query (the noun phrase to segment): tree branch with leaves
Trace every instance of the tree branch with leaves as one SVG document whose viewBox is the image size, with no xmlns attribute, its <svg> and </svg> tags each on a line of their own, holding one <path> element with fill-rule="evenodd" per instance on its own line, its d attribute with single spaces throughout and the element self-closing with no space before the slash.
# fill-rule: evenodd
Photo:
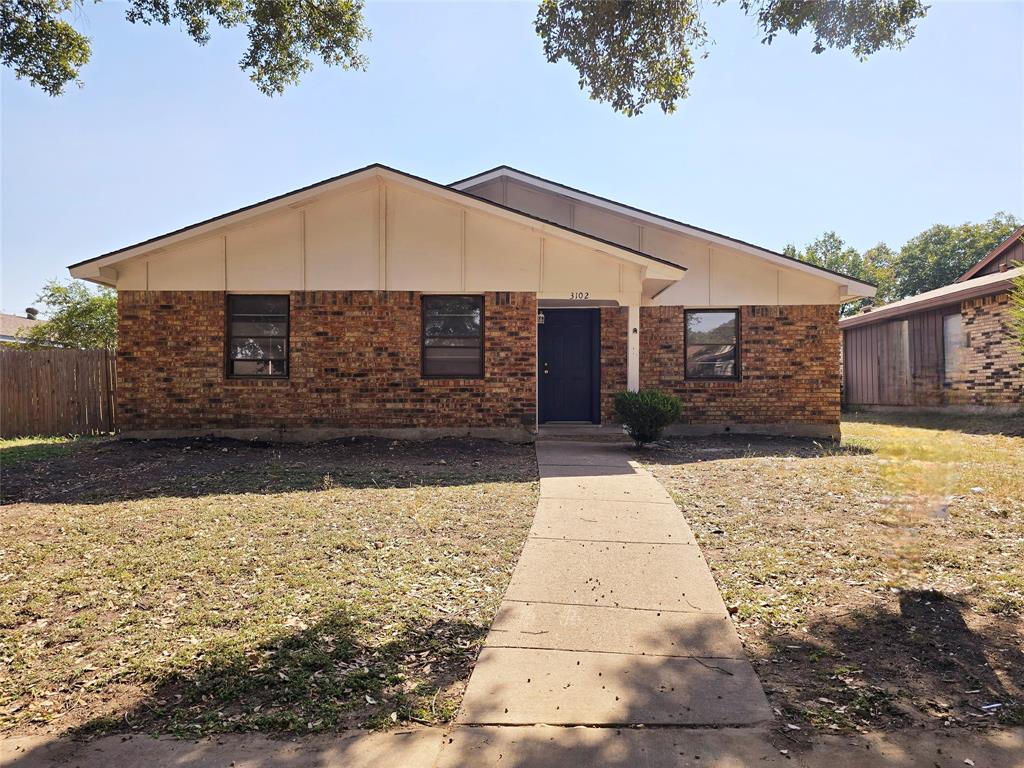
<svg viewBox="0 0 1024 768">
<path fill-rule="evenodd" d="M 670 114 L 688 94 L 697 59 L 706 57 L 708 33 L 701 15 L 701 0 L 541 0 L 534 23 L 548 62 L 568 61 L 577 71 L 580 87 L 595 99 L 628 116 L 638 115 L 651 103 Z M 249 46 L 238 64 L 265 95 L 280 94 L 314 66 L 314 60 L 345 69 L 365 69 L 367 63 L 359 47 L 372 36 L 363 19 L 363 0 L 127 0 L 126 19 L 133 23 L 169 25 L 177 21 L 198 45 L 210 42 L 212 26 L 247 28 Z M 754 18 L 763 33 L 762 42 L 769 45 L 784 31 L 795 35 L 806 29 L 814 34 L 813 52 L 820 53 L 829 48 L 848 49 L 862 59 L 884 48 L 901 48 L 913 38 L 916 24 L 928 11 L 922 0 L 735 0 L 744 13 Z M 0 0 L 0 60 L 16 74 L 54 96 L 62 94 L 69 83 L 78 82 L 80 70 L 89 60 L 92 42 L 68 21 L 73 10 L 85 8 L 86 0 Z"/>
<path fill-rule="evenodd" d="M 579 72 L 579 85 L 595 100 L 610 103 L 615 110 L 630 116 L 639 115 L 646 106 L 656 102 L 665 113 L 673 112 L 681 100 L 687 97 L 694 72 L 694 59 L 706 57 L 707 30 L 700 14 L 701 0 L 542 0 L 535 22 L 548 62 L 568 61 Z M 928 8 L 919 0 L 740 0 L 739 7 L 748 15 L 754 16 L 764 35 L 762 42 L 770 45 L 783 30 L 795 35 L 808 27 L 814 34 L 813 52 L 820 53 L 828 48 L 849 49 L 861 60 L 883 48 L 901 48 L 913 38 L 917 21 L 925 16 Z M 715 0 L 720 6 L 727 0 Z"/>
<path fill-rule="evenodd" d="M 239 64 L 261 91 L 268 95 L 280 94 L 313 67 L 314 59 L 345 69 L 365 69 L 366 61 L 358 47 L 371 36 L 363 20 L 363 0 L 127 0 L 126 19 L 132 23 L 168 25 L 177 21 L 194 41 L 203 46 L 211 40 L 211 27 L 246 27 L 249 45 Z M 78 81 L 80 69 L 88 62 L 92 43 L 66 19 L 75 7 L 84 8 L 83 0 L 1 0 L 0 5 L 0 48 L 3 64 L 51 95 L 61 95 L 69 83 Z"/>
</svg>

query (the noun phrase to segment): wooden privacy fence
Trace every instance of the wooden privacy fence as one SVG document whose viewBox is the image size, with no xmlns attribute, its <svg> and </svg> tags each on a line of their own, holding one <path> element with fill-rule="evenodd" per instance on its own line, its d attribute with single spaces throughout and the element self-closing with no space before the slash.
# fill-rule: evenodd
<svg viewBox="0 0 1024 768">
<path fill-rule="evenodd" d="M 55 349 L 28 350 L 6 347 L 0 349 L 0 435 L 4 438 L 39 435 L 95 434 L 114 430 L 114 393 L 115 381 L 114 354 L 103 350 Z"/>
</svg>

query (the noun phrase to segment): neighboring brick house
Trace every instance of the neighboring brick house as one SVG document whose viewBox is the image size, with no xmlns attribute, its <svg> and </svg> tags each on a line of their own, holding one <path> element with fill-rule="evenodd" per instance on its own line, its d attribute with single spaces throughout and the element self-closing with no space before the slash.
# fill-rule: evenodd
<svg viewBox="0 0 1024 768">
<path fill-rule="evenodd" d="M 1012 412 L 1024 408 L 1024 357 L 1013 330 L 1010 310 L 1013 279 L 1024 274 L 1024 268 L 1012 266 L 1024 260 L 1024 227 L 1020 228 L 952 284 L 839 321 L 843 332 L 844 372 L 844 402 L 851 406 L 907 406 L 958 409 L 966 408 Z"/>
<path fill-rule="evenodd" d="M 118 423 L 125 434 L 185 434 L 270 435 L 298 439 L 370 433 L 410 436 L 469 434 L 528 440 L 544 422 L 606 423 L 613 420 L 613 394 L 626 389 L 657 388 L 680 395 L 685 404 L 679 431 L 741 431 L 838 437 L 840 412 L 838 307 L 843 301 L 875 294 L 872 286 L 738 240 L 655 215 L 502 166 L 446 187 L 384 166 L 373 165 L 69 267 L 73 276 L 115 287 L 119 294 Z"/>
</svg>

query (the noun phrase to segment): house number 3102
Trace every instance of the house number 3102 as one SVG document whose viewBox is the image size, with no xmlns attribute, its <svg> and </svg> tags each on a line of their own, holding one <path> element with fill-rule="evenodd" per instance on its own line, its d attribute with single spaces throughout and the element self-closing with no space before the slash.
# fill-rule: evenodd
<svg viewBox="0 0 1024 768">
<path fill-rule="evenodd" d="M 589 299 L 589 292 L 582 291 L 578 292 L 573 291 L 570 295 L 571 299 L 578 300 L 582 300 Z"/>
</svg>

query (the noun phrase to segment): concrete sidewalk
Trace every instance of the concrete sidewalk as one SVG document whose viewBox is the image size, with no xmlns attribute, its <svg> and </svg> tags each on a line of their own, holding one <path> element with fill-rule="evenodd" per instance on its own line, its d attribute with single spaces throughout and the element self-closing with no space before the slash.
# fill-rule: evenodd
<svg viewBox="0 0 1024 768">
<path fill-rule="evenodd" d="M 810 741 L 789 739 L 762 727 L 701 729 L 689 728 L 630 729 L 533 726 L 529 727 L 463 727 L 455 729 L 446 740 L 435 768 L 726 768 L 948 768 L 1020 768 L 1024 763 L 1024 729 L 983 732 L 924 732 L 914 728 L 903 732 L 819 736 Z"/>
<path fill-rule="evenodd" d="M 760 684 L 745 656 L 712 575 L 681 513 L 662 486 L 645 471 L 628 460 L 626 443 L 543 439 L 536 446 L 541 479 L 541 496 L 533 527 L 468 686 L 457 722 L 468 725 L 643 725 L 730 726 L 749 725 L 768 720 L 772 715 Z"/>
<path fill-rule="evenodd" d="M 738 768 L 784 766 L 788 768 L 960 768 L 1020 768 L 1024 763 L 1024 728 L 988 731 L 907 729 L 903 732 L 836 735 L 792 738 L 762 727 L 629 729 L 537 726 L 513 727 L 457 727 L 449 731 L 441 728 L 401 729 L 386 733 L 353 732 L 276 740 L 259 734 L 227 734 L 195 740 L 139 735 L 109 736 L 87 741 L 53 737 L 10 737 L 0 740 L 0 768 L 401 768 L 670 768 Z"/>
</svg>

